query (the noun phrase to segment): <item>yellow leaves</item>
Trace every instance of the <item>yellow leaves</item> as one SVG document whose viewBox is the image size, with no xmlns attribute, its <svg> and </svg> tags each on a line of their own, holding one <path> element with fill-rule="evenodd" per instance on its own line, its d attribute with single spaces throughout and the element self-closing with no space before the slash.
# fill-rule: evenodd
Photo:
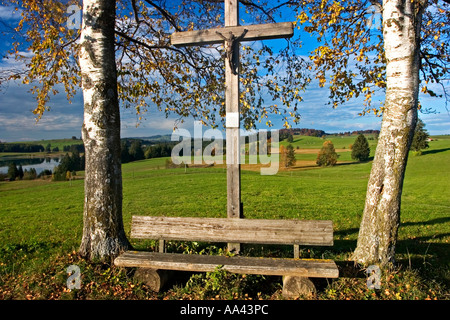
<svg viewBox="0 0 450 320">
<path fill-rule="evenodd" d="M 326 81 L 325 77 L 321 77 L 317 78 L 319 79 L 319 85 L 320 87 L 324 87 L 326 83 Z"/>
<path fill-rule="evenodd" d="M 421 89 L 421 92 L 426 93 L 428 92 L 427 86 L 423 86 Z"/>
<path fill-rule="evenodd" d="M 307 14 L 303 11 L 297 16 L 297 21 L 300 21 L 301 24 L 303 24 L 309 20 L 307 19 L 309 19 Z"/>
<path fill-rule="evenodd" d="M 320 58 L 322 58 L 327 55 L 331 51 L 329 47 L 327 46 L 320 46 L 318 49 L 319 54 Z"/>
</svg>

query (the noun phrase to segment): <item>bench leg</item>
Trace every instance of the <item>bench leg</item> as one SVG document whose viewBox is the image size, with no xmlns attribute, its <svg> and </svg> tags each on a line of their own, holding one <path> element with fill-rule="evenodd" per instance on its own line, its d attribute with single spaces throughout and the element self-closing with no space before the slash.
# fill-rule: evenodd
<svg viewBox="0 0 450 320">
<path fill-rule="evenodd" d="M 283 288 L 282 293 L 283 297 L 288 299 L 291 298 L 296 298 L 303 295 L 304 296 L 312 295 L 316 292 L 316 288 L 310 279 L 306 277 L 292 276 L 283 276 Z"/>
<path fill-rule="evenodd" d="M 134 274 L 134 278 L 142 282 L 148 286 L 152 291 L 159 292 L 167 282 L 170 277 L 171 273 L 169 270 L 161 270 L 145 268 L 138 268 Z"/>
</svg>

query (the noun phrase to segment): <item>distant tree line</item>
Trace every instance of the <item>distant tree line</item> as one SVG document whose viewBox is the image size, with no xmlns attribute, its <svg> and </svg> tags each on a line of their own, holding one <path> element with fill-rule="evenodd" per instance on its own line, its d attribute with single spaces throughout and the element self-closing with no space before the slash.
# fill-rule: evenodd
<svg viewBox="0 0 450 320">
<path fill-rule="evenodd" d="M 84 153 L 85 151 L 85 149 L 84 144 L 74 144 L 72 145 L 64 145 L 62 151 L 67 152 L 73 152 Z"/>
<path fill-rule="evenodd" d="M 380 132 L 379 130 L 356 130 L 358 131 L 354 131 L 340 132 L 335 134 L 335 135 L 342 136 L 346 136 L 359 135 L 363 134 L 364 135 L 375 135 L 377 138 Z"/>
<path fill-rule="evenodd" d="M 0 152 L 10 152 L 27 153 L 42 152 L 46 151 L 47 152 L 52 152 L 50 151 L 56 152 L 60 151 L 57 146 L 52 148 L 51 144 L 49 143 L 44 147 L 43 145 L 39 144 L 14 143 L 13 143 L 0 143 Z M 74 144 L 72 145 L 67 145 L 63 146 L 63 150 L 61 151 L 68 152 L 74 152 L 75 150 L 80 153 L 84 153 L 84 144 Z"/>
<path fill-rule="evenodd" d="M 139 160 L 155 158 L 167 157 L 171 157 L 172 150 L 180 141 L 160 142 L 156 143 L 148 146 L 144 145 L 145 141 L 138 139 L 123 139 L 121 142 L 121 159 L 122 163 L 126 163 Z M 211 143 L 211 141 L 202 141 L 202 150 Z M 191 155 L 194 155 L 194 150 L 195 144 L 193 139 L 191 142 Z M 183 156 L 182 151 L 181 151 L 179 156 Z M 223 154 L 225 154 L 225 150 L 223 150 Z"/>
<path fill-rule="evenodd" d="M 280 141 L 286 139 L 291 135 L 301 135 L 306 136 L 321 137 L 327 135 L 326 131 L 321 130 L 304 128 L 292 128 L 288 129 L 280 129 L 279 132 L 279 137 Z"/>
<path fill-rule="evenodd" d="M 43 152 L 45 148 L 41 145 L 34 144 L 16 143 L 0 143 L 0 152 Z"/>
<path fill-rule="evenodd" d="M 52 148 L 51 144 L 49 142 L 44 149 L 47 152 L 57 152 L 61 151 L 65 152 L 73 152 L 84 153 L 85 151 L 84 144 L 80 144 L 66 145 L 63 146 L 62 150 L 60 150 L 58 146 Z"/>
</svg>

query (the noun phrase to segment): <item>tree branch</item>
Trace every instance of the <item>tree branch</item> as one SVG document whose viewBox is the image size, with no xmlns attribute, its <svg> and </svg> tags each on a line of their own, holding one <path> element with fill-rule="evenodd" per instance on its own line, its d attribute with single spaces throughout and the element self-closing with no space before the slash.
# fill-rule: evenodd
<svg viewBox="0 0 450 320">
<path fill-rule="evenodd" d="M 116 30 L 115 29 L 115 33 L 121 37 L 127 40 L 145 48 L 151 51 L 157 49 L 165 49 L 173 51 L 178 53 L 182 55 L 186 58 L 186 63 L 190 65 L 193 68 L 197 70 L 201 70 L 205 68 L 200 68 L 189 61 L 188 61 L 186 53 L 179 49 L 175 47 L 166 45 L 149 45 L 124 33 L 120 31 Z"/>
<path fill-rule="evenodd" d="M 182 31 L 180 27 L 177 24 L 173 17 L 168 11 L 154 3 L 153 1 L 145 0 L 148 4 L 152 6 L 159 11 L 162 15 L 176 30 L 177 31 Z"/>
</svg>

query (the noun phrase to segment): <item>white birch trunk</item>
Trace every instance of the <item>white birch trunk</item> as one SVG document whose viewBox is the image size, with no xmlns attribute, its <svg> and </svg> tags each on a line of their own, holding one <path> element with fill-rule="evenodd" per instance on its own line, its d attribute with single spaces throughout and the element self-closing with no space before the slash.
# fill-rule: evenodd
<svg viewBox="0 0 450 320">
<path fill-rule="evenodd" d="M 83 220 L 84 225 L 80 253 L 84 256 L 92 259 L 97 258 L 104 260 L 114 257 L 129 246 L 128 241 L 123 230 L 122 213 L 122 180 L 120 156 L 120 116 L 117 92 L 117 76 L 115 60 L 114 39 L 115 1 L 103 0 L 83 0 L 83 23 L 81 37 L 81 51 L 79 60 L 81 71 L 84 102 L 84 119 L 82 134 L 86 152 L 85 185 L 85 194 Z"/>
<path fill-rule="evenodd" d="M 419 80 L 419 69 L 420 29 L 422 9 L 418 1 L 383 0 L 383 30 L 385 53 L 387 62 L 386 69 L 386 76 L 387 82 L 385 108 L 377 147 L 368 184 L 365 207 L 360 228 L 357 245 L 353 258 L 355 262 L 365 265 L 374 264 L 386 266 L 394 262 L 395 247 L 400 219 L 400 209 L 403 181 L 409 150 L 417 119 L 417 115 Z"/>
</svg>

